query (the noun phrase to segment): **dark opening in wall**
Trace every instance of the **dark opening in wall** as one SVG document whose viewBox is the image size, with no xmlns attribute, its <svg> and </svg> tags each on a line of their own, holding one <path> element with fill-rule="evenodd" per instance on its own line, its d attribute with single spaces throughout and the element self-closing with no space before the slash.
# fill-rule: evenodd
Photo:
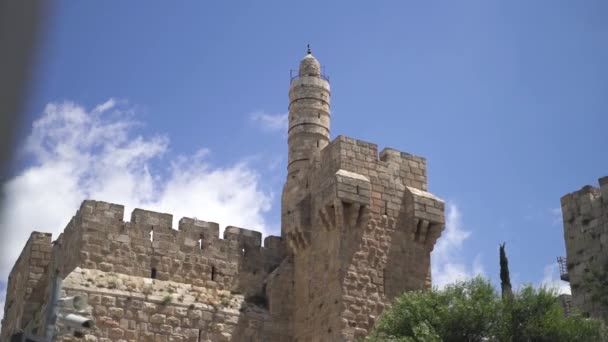
<svg viewBox="0 0 608 342">
<path fill-rule="evenodd" d="M 246 255 L 246 251 L 245 247 L 242 247 L 241 250 L 242 256 L 245 256 Z"/>
<path fill-rule="evenodd" d="M 151 276 L 149 276 L 153 279 L 156 279 L 157 275 L 157 271 L 156 268 L 152 268 L 151 271 Z"/>
<path fill-rule="evenodd" d="M 266 308 L 267 310 L 268 306 L 268 301 L 266 293 L 266 284 L 264 284 L 262 288 L 261 294 L 257 294 L 248 296 L 245 299 L 246 302 L 253 304 L 259 307 Z"/>
<path fill-rule="evenodd" d="M 211 273 L 211 280 L 214 281 L 215 281 L 216 275 L 216 270 L 215 266 L 212 266 Z"/>
</svg>

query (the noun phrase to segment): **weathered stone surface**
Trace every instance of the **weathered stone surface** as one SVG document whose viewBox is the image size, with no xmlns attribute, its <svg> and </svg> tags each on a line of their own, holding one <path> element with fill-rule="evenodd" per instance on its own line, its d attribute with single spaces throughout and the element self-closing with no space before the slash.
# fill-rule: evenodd
<svg viewBox="0 0 608 342">
<path fill-rule="evenodd" d="M 608 317 L 608 307 L 602 307 L 600 301 L 593 300 L 592 290 L 589 286 L 587 278 L 593 270 L 601 270 L 602 266 L 608 264 L 608 177 L 604 177 L 599 180 L 600 187 L 585 186 L 580 190 L 566 195 L 561 198 L 561 207 L 564 229 L 564 237 L 566 248 L 567 260 L 561 271 L 567 274 L 572 293 L 571 304 L 577 309 L 594 317 Z"/>
</svg>

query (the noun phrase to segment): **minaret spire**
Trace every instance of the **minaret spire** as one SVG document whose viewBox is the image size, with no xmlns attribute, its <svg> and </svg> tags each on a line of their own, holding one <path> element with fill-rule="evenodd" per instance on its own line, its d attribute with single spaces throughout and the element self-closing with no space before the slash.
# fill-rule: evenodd
<svg viewBox="0 0 608 342">
<path fill-rule="evenodd" d="M 298 77 L 293 79 L 290 84 L 289 99 L 288 160 L 288 170 L 289 178 L 296 178 L 303 173 L 308 166 L 310 161 L 329 143 L 330 115 L 330 89 L 329 82 L 321 73 L 321 66 L 317 59 L 312 55 L 310 45 L 307 43 L 307 53 L 300 63 Z"/>
<path fill-rule="evenodd" d="M 320 162 L 320 153 L 330 142 L 330 85 L 328 80 L 321 72 L 320 62 L 312 55 L 310 44 L 307 44 L 307 53 L 300 62 L 297 76 L 291 78 L 289 90 L 288 139 L 287 138 L 288 152 L 287 178 L 282 195 L 282 236 L 286 237 L 294 232 L 289 231 L 289 226 L 287 216 L 290 211 L 295 209 L 297 204 L 301 199 L 301 195 L 306 193 L 308 185 L 306 178 L 309 170 L 318 166 Z"/>
</svg>

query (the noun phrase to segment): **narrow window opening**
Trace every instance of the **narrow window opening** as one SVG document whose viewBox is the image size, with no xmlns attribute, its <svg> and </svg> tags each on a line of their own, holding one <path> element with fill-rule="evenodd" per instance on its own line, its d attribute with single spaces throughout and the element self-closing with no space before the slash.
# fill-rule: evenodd
<svg viewBox="0 0 608 342">
<path fill-rule="evenodd" d="M 153 227 L 152 227 L 149 234 L 150 238 L 150 241 L 153 242 L 153 238 L 154 234 Z"/>
<path fill-rule="evenodd" d="M 242 256 L 245 256 L 246 252 L 245 248 L 243 247 L 242 246 L 241 251 Z"/>
<path fill-rule="evenodd" d="M 152 268 L 151 271 L 151 277 L 152 279 L 156 279 L 157 275 L 157 271 L 156 268 Z"/>
<path fill-rule="evenodd" d="M 216 275 L 216 270 L 215 266 L 212 266 L 211 273 L 211 280 L 214 281 L 215 281 Z"/>
<path fill-rule="evenodd" d="M 320 112 L 319 111 L 318 116 L 319 120 L 321 116 Z"/>
<path fill-rule="evenodd" d="M 319 140 L 317 140 L 316 143 L 316 147 L 319 147 Z"/>
<path fill-rule="evenodd" d="M 199 329 L 198 334 L 198 340 L 196 341 L 201 342 L 202 340 L 201 341 L 202 335 L 202 329 Z"/>
<path fill-rule="evenodd" d="M 356 185 L 356 194 L 359 194 L 359 187 L 360 186 Z"/>
<path fill-rule="evenodd" d="M 204 236 L 202 233 L 200 236 L 200 239 L 198 240 L 199 248 L 202 250 L 204 250 L 204 243 L 203 245 Z"/>
<path fill-rule="evenodd" d="M 384 201 L 384 208 L 385 210 L 384 215 L 388 215 L 387 202 L 388 201 Z"/>
</svg>

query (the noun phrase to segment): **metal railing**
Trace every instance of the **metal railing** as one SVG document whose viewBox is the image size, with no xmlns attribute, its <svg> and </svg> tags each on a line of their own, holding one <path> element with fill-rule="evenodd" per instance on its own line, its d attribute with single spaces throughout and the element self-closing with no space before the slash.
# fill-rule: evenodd
<svg viewBox="0 0 608 342">
<path fill-rule="evenodd" d="M 300 71 L 291 69 L 290 72 L 290 82 L 291 82 L 299 78 L 300 78 L 299 72 Z M 321 72 L 319 77 L 329 82 L 330 80 L 329 76 L 325 74 L 324 67 L 322 67 Z"/>
<path fill-rule="evenodd" d="M 566 257 L 558 257 L 557 260 L 559 267 L 560 275 L 560 279 L 564 281 L 569 281 L 568 266 Z"/>
</svg>

